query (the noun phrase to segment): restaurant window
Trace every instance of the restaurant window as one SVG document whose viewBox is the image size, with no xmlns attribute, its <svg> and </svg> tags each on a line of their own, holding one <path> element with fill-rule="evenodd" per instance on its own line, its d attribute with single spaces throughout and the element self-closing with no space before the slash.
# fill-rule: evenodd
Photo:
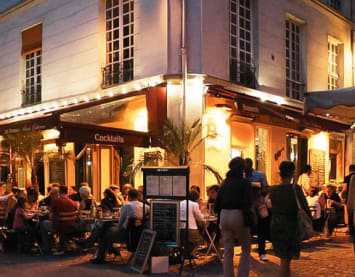
<svg viewBox="0 0 355 277">
<path fill-rule="evenodd" d="M 230 0 L 230 81 L 254 88 L 256 84 L 255 75 L 255 69 L 252 63 L 252 17 L 251 0 Z"/>
<path fill-rule="evenodd" d="M 301 50 L 300 31 L 301 27 L 299 23 L 289 19 L 287 19 L 286 22 L 285 39 L 286 37 L 286 96 L 292 98 L 299 100 L 303 100 L 305 87 L 302 82 L 301 57 Z"/>
<path fill-rule="evenodd" d="M 337 43 L 332 41 L 328 41 L 328 90 L 338 89 L 338 81 L 339 77 L 338 72 L 338 55 L 339 53 L 338 48 L 338 44 Z"/>
<path fill-rule="evenodd" d="M 106 25 L 106 66 L 103 71 L 103 86 L 107 87 L 129 81 L 133 80 L 134 54 L 134 0 L 106 0 L 106 13 L 105 17 Z"/>
<path fill-rule="evenodd" d="M 33 105 L 41 102 L 41 75 L 42 53 L 42 23 L 23 31 L 22 34 L 22 53 L 24 61 L 24 78 L 22 92 L 22 106 Z"/>
<path fill-rule="evenodd" d="M 264 173 L 267 174 L 268 154 L 268 146 L 269 134 L 269 130 L 264 128 L 257 128 L 256 130 L 255 145 L 255 169 Z"/>
<path fill-rule="evenodd" d="M 291 134 L 287 134 L 286 139 L 286 154 L 287 160 L 288 160 L 294 163 L 296 167 L 295 174 L 296 180 L 305 166 L 307 165 L 308 153 L 308 142 L 307 138 L 304 138 L 296 134 L 295 134 L 289 133 Z"/>
</svg>

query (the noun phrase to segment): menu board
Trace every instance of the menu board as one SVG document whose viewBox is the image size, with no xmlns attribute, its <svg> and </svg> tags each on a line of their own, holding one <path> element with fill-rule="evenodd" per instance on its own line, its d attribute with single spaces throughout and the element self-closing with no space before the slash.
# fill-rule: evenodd
<svg viewBox="0 0 355 277">
<path fill-rule="evenodd" d="M 138 272 L 142 274 L 146 265 L 155 239 L 156 233 L 155 231 L 144 229 L 142 233 L 141 234 L 139 242 L 136 250 L 134 254 L 133 260 L 131 265 L 131 269 Z"/>
<path fill-rule="evenodd" d="M 49 162 L 49 182 L 52 183 L 58 183 L 65 186 L 66 185 L 65 178 L 65 162 L 64 160 L 54 159 L 50 159 Z"/>
<path fill-rule="evenodd" d="M 145 198 L 150 198 L 179 199 L 185 199 L 187 196 L 189 183 L 189 168 L 185 167 L 169 168 L 157 168 L 153 167 L 151 168 L 144 168 L 142 169 L 144 176 L 143 189 Z"/>
<path fill-rule="evenodd" d="M 310 176 L 311 181 L 311 185 L 315 187 L 320 187 L 325 184 L 325 158 L 326 154 L 325 151 L 324 151 L 312 149 L 310 151 L 310 164 L 312 168 L 312 173 Z"/>
<path fill-rule="evenodd" d="M 175 243 L 179 243 L 180 239 L 180 225 L 179 227 L 180 219 L 180 202 L 175 200 L 151 200 L 151 206 L 150 225 L 151 229 L 157 232 L 156 241 L 165 242 Z"/>
</svg>

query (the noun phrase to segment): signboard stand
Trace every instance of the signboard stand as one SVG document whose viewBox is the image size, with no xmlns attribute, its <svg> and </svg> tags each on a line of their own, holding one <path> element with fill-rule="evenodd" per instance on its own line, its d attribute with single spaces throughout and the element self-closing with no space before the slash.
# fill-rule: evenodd
<svg viewBox="0 0 355 277">
<path fill-rule="evenodd" d="M 138 272 L 142 274 L 146 265 L 153 245 L 156 234 L 156 232 L 145 228 L 141 234 L 139 242 L 132 261 L 131 268 L 133 270 Z"/>
<path fill-rule="evenodd" d="M 163 243 L 166 245 L 174 245 L 180 248 L 180 222 L 182 221 L 186 222 L 186 230 L 182 245 L 187 243 L 188 237 L 189 191 L 189 176 L 190 172 L 189 167 L 166 167 L 162 168 L 158 167 L 148 167 L 146 168 L 142 168 L 143 174 L 143 194 L 144 200 L 151 199 L 151 209 L 150 226 L 152 230 L 157 231 L 156 241 Z M 180 219 L 180 201 L 186 200 L 186 218 L 183 220 Z"/>
</svg>

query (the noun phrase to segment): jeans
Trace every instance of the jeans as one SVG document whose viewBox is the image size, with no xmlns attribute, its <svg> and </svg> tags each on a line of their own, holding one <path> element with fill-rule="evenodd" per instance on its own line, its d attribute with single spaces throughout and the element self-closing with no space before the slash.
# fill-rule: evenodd
<svg viewBox="0 0 355 277">
<path fill-rule="evenodd" d="M 99 246 L 98 250 L 97 259 L 102 260 L 102 262 L 105 258 L 106 250 L 113 251 L 112 245 L 115 241 L 116 242 L 122 241 L 124 233 L 124 230 L 119 230 L 119 228 L 118 224 L 114 224 L 109 228 L 105 230 L 106 231 L 101 234 L 101 238 L 99 238 Z"/>
<path fill-rule="evenodd" d="M 270 216 L 266 217 L 267 218 L 262 218 L 258 216 L 257 228 L 258 246 L 258 252 L 260 257 L 260 255 L 264 255 L 266 254 L 265 245 L 265 241 L 268 239 L 270 239 Z"/>
<path fill-rule="evenodd" d="M 53 228 L 52 223 L 50 220 L 44 220 L 40 222 L 40 230 L 42 245 L 43 250 L 45 253 L 49 253 L 50 252 L 49 237 L 48 233 L 51 232 L 53 232 Z"/>
<path fill-rule="evenodd" d="M 243 212 L 241 210 L 235 209 L 230 210 L 222 209 L 221 214 L 220 224 L 224 245 L 224 261 L 223 265 L 224 277 L 234 277 L 234 268 L 233 264 L 234 248 L 234 240 L 237 238 L 242 248 L 242 252 L 238 268 L 238 277 L 245 277 L 249 276 L 249 265 L 251 246 L 251 241 L 250 228 L 244 224 Z"/>
</svg>

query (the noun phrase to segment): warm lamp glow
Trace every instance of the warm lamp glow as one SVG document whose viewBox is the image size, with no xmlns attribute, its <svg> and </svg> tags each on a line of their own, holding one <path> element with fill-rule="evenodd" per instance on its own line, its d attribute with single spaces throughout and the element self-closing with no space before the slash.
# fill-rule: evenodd
<svg viewBox="0 0 355 277">
<path fill-rule="evenodd" d="M 320 132 L 320 133 L 313 136 L 312 150 L 313 149 L 321 150 L 323 151 L 327 151 L 328 145 L 328 137 L 325 132 Z"/>
<path fill-rule="evenodd" d="M 58 152 L 58 148 L 56 144 L 54 143 L 50 143 L 52 144 L 44 144 L 44 152 Z"/>
<path fill-rule="evenodd" d="M 43 140 L 47 140 L 58 139 L 60 135 L 60 132 L 56 129 L 50 129 L 46 130 L 42 132 L 43 138 Z"/>
<path fill-rule="evenodd" d="M 218 149 L 223 148 L 226 142 L 225 139 L 226 136 L 229 136 L 229 131 L 230 133 L 229 127 L 226 121 L 230 115 L 230 113 L 222 109 L 217 108 L 213 108 L 208 110 L 204 117 L 204 126 L 207 126 L 205 135 L 208 136 L 207 141 L 207 147 L 214 147 Z"/>
<path fill-rule="evenodd" d="M 143 109 L 138 112 L 137 117 L 134 122 L 134 130 L 138 131 L 147 132 L 148 130 L 148 117 L 147 110 L 145 109 Z"/>
</svg>

